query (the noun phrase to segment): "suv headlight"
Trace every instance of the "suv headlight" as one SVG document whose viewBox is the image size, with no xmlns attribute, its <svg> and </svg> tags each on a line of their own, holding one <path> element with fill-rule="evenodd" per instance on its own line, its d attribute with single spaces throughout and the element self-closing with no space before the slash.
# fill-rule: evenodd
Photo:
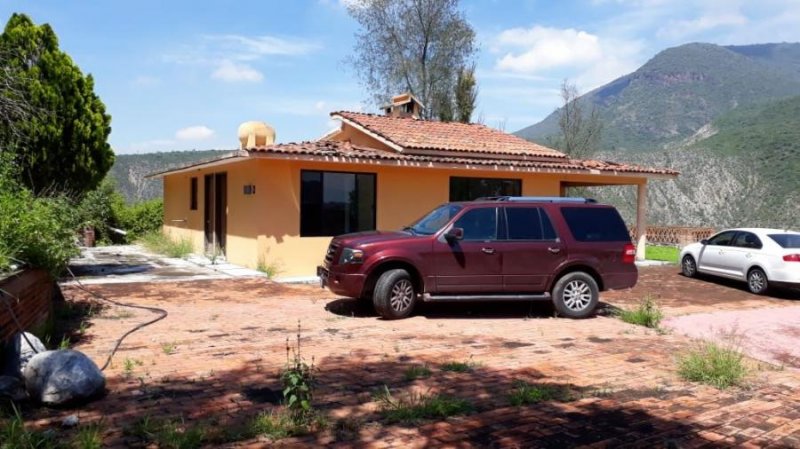
<svg viewBox="0 0 800 449">
<path fill-rule="evenodd" d="M 344 248 L 340 257 L 339 264 L 362 263 L 364 259 L 364 253 L 362 250 L 349 248 Z"/>
</svg>

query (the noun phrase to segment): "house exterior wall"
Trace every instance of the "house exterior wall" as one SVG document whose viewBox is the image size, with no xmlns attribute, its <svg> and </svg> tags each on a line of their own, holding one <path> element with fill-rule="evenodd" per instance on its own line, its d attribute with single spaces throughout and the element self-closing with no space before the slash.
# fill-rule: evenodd
<svg viewBox="0 0 800 449">
<path fill-rule="evenodd" d="M 316 265 L 320 263 L 331 237 L 300 237 L 300 184 L 301 170 L 318 170 L 376 173 L 376 228 L 381 229 L 398 229 L 409 224 L 449 198 L 449 180 L 451 176 L 513 178 L 522 179 L 522 194 L 528 196 L 560 196 L 562 181 L 622 184 L 636 184 L 644 182 L 644 178 L 588 175 L 576 176 L 519 172 L 504 170 L 471 170 L 398 166 L 394 163 L 355 163 L 351 164 L 283 159 L 252 158 L 222 166 L 166 175 L 164 179 L 164 231 L 174 238 L 190 238 L 197 253 L 203 253 L 204 225 L 204 174 L 226 172 L 228 180 L 227 242 L 226 257 L 229 262 L 255 268 L 259 265 L 271 266 L 277 270 L 277 278 L 314 276 Z M 198 178 L 198 210 L 190 211 L 190 179 L 193 175 Z M 256 185 L 256 195 L 243 195 L 243 185 Z"/>
</svg>

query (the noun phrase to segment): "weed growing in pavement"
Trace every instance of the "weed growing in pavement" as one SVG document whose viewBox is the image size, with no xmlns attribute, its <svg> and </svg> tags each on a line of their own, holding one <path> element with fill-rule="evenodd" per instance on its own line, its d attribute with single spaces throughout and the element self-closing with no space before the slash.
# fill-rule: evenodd
<svg viewBox="0 0 800 449">
<path fill-rule="evenodd" d="M 164 255 L 170 258 L 185 258 L 193 252 L 194 248 L 192 240 L 188 237 L 184 237 L 177 239 L 173 239 L 159 230 L 146 234 L 140 238 L 137 242 L 152 252 Z"/>
<path fill-rule="evenodd" d="M 442 371 L 463 373 L 464 372 L 471 372 L 481 364 L 472 360 L 472 356 L 470 356 L 469 360 L 461 362 L 457 361 L 452 361 L 444 363 L 440 367 Z"/>
<path fill-rule="evenodd" d="M 58 349 L 64 350 L 70 348 L 71 343 L 70 339 L 66 336 L 64 336 L 59 344 Z"/>
<path fill-rule="evenodd" d="M 412 381 L 421 378 L 427 378 L 432 374 L 430 369 L 425 365 L 412 365 L 407 368 L 404 373 L 404 377 L 406 381 Z"/>
<path fill-rule="evenodd" d="M 291 347 L 287 336 L 286 344 L 287 363 L 281 375 L 281 380 L 283 387 L 284 402 L 294 423 L 300 425 L 308 425 L 314 418 L 313 400 L 315 385 L 315 369 L 313 356 L 310 365 L 306 363 L 301 354 L 301 325 L 298 319 L 295 349 Z"/>
<path fill-rule="evenodd" d="M 509 395 L 509 400 L 511 404 L 515 406 L 528 405 L 543 402 L 551 401 L 566 402 L 575 399 L 575 396 L 571 390 L 565 386 L 545 384 L 531 384 L 520 381 L 515 381 L 513 389 Z"/>
<path fill-rule="evenodd" d="M 102 422 L 99 422 L 80 427 L 77 434 L 73 437 L 71 447 L 78 449 L 99 449 L 103 447 L 103 440 L 102 435 L 104 426 Z"/>
<path fill-rule="evenodd" d="M 389 422 L 412 423 L 428 419 L 440 419 L 470 413 L 473 408 L 470 402 L 466 400 L 446 395 L 433 395 L 417 393 L 409 393 L 403 397 L 398 398 L 394 397 L 388 387 L 384 385 L 383 389 L 377 392 L 374 396 L 375 400 L 379 402 L 382 416 Z"/>
<path fill-rule="evenodd" d="M 129 358 L 125 358 L 124 362 L 123 373 L 128 378 L 132 376 L 135 366 L 142 366 L 144 363 L 138 360 Z"/>
<path fill-rule="evenodd" d="M 161 343 L 161 348 L 163 353 L 167 355 L 170 355 L 176 352 L 176 344 L 173 342 L 164 342 L 166 343 Z"/>
<path fill-rule="evenodd" d="M 201 447 L 206 441 L 206 434 L 204 430 L 198 426 L 191 426 L 186 424 L 183 419 L 177 420 L 166 420 L 154 419 L 149 416 L 146 416 L 133 423 L 131 427 L 125 429 L 125 433 L 138 438 L 144 442 L 150 444 L 155 443 L 159 448 L 182 449 L 193 449 Z"/>
<path fill-rule="evenodd" d="M 345 417 L 347 418 L 341 418 L 335 421 L 332 426 L 332 431 L 336 441 L 349 441 L 357 438 L 363 425 L 363 421 L 358 418 Z"/>
<path fill-rule="evenodd" d="M 720 389 L 741 385 L 743 381 L 750 372 L 746 365 L 743 354 L 735 344 L 722 345 L 712 342 L 701 342 L 697 346 L 678 356 L 677 362 L 679 375 L 685 380 L 707 384 Z"/>
<path fill-rule="evenodd" d="M 640 302 L 637 308 L 630 310 L 623 309 L 616 312 L 619 318 L 623 321 L 632 324 L 644 326 L 649 328 L 658 329 L 660 322 L 663 317 L 663 313 L 657 304 L 653 296 L 647 294 Z"/>
</svg>

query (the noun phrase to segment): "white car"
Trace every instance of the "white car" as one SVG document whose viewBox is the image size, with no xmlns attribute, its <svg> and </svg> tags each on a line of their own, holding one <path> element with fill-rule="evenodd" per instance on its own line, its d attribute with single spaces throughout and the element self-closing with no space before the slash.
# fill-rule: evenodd
<svg viewBox="0 0 800 449">
<path fill-rule="evenodd" d="M 700 273 L 718 276 L 747 282 L 750 292 L 763 295 L 771 286 L 800 287 L 800 233 L 795 231 L 755 228 L 742 228 L 721 231 L 708 239 L 684 247 L 680 254 L 681 265 L 683 274 L 688 277 L 693 277 Z"/>
</svg>

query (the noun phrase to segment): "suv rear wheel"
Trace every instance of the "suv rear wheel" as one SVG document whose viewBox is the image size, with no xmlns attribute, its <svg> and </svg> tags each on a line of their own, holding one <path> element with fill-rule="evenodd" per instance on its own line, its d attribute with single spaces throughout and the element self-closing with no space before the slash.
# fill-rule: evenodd
<svg viewBox="0 0 800 449">
<path fill-rule="evenodd" d="M 416 299 L 416 294 L 411 276 L 405 269 L 392 269 L 380 275 L 375 287 L 373 297 L 373 302 L 376 312 L 385 319 L 399 319 L 408 317 L 412 313 Z"/>
<path fill-rule="evenodd" d="M 578 271 L 569 273 L 561 277 L 556 283 L 552 291 L 553 302 L 558 314 L 570 318 L 584 318 L 588 316 L 593 312 L 599 301 L 599 289 L 597 284 L 593 277 L 587 273 Z"/>
</svg>

